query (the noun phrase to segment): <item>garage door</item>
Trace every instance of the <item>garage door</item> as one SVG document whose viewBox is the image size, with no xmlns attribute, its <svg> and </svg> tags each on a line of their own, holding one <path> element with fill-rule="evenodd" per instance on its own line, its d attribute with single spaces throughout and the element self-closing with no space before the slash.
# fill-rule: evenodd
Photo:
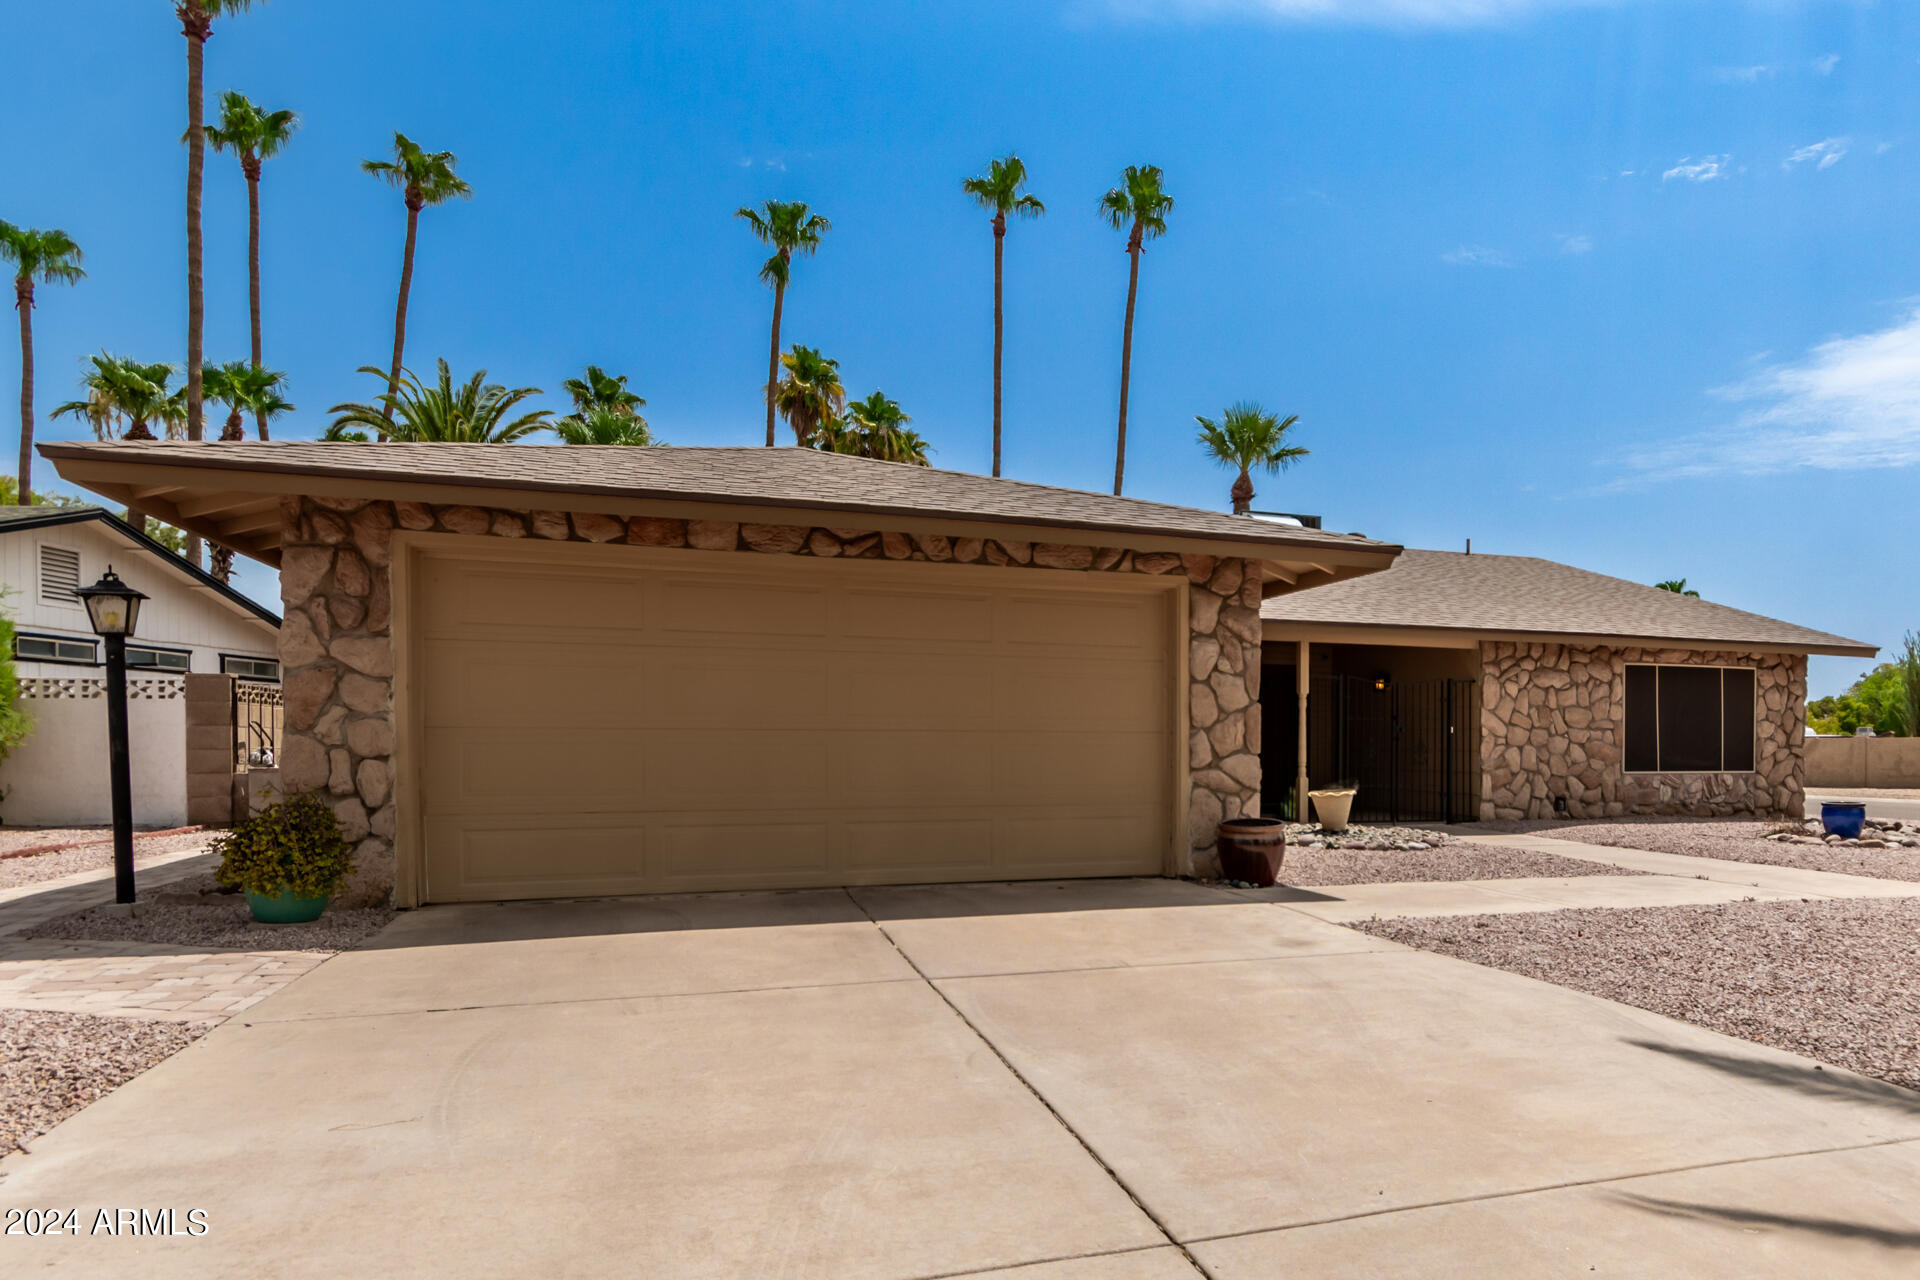
<svg viewBox="0 0 1920 1280">
<path fill-rule="evenodd" d="M 412 563 L 415 702 L 427 899 L 453 900 L 982 879 L 1158 874 L 1170 845 L 1174 807 L 1174 594 L 1161 579 L 1000 568 L 521 544 L 508 551 L 423 553 Z"/>
</svg>

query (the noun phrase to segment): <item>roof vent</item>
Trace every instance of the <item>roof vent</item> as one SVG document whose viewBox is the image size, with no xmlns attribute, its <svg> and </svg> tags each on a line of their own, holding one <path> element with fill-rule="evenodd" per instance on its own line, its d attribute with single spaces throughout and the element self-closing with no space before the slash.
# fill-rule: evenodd
<svg viewBox="0 0 1920 1280">
<path fill-rule="evenodd" d="M 75 605 L 80 602 L 77 594 L 80 583 L 80 556 L 76 549 L 42 544 L 39 549 L 39 568 L 38 595 L 41 602 L 60 605 Z"/>
<path fill-rule="evenodd" d="M 1261 511 L 1250 511 L 1248 514 L 1255 519 L 1270 523 L 1318 530 L 1322 528 L 1322 516 L 1316 515 Z"/>
</svg>

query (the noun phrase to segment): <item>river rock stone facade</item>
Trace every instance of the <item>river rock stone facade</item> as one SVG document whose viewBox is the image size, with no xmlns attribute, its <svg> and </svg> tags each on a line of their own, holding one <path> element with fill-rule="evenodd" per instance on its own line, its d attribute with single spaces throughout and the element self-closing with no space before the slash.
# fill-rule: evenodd
<svg viewBox="0 0 1920 1280">
<path fill-rule="evenodd" d="M 1803 812 L 1806 657 L 1797 655 L 1491 642 L 1481 644 L 1482 672 L 1481 743 L 1483 820 L 1551 818 L 1556 797 L 1565 797 L 1568 815 L 1588 818 L 1654 814 L 1711 817 L 1738 814 L 1799 814 Z M 1757 750 L 1753 772 L 1677 773 L 1626 773 L 1624 766 L 1625 666 L 1639 664 L 1746 666 L 1756 671 Z"/>
<path fill-rule="evenodd" d="M 356 874 L 342 896 L 349 902 L 385 901 L 395 879 L 395 831 L 391 547 L 395 530 L 781 555 L 802 555 L 1184 576 L 1188 584 L 1188 865 L 1175 868 L 1180 875 L 1217 876 L 1216 827 L 1224 818 L 1257 815 L 1260 789 L 1260 579 L 1244 560 L 1133 551 L 1119 548 L 816 526 L 739 523 L 309 496 L 283 500 L 282 598 L 285 618 L 280 635 L 286 721 L 279 759 L 287 795 L 320 792 L 330 800 L 356 853 Z"/>
</svg>

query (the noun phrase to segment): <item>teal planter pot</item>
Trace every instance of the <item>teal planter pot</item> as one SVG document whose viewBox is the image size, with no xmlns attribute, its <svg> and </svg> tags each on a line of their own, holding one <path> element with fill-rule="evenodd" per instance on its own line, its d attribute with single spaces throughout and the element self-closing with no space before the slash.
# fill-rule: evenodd
<svg viewBox="0 0 1920 1280">
<path fill-rule="evenodd" d="M 288 890 L 277 895 L 266 895 L 249 890 L 247 895 L 253 918 L 258 922 L 274 924 L 304 923 L 316 920 L 322 915 L 330 900 L 330 896 L 298 897 Z"/>
</svg>

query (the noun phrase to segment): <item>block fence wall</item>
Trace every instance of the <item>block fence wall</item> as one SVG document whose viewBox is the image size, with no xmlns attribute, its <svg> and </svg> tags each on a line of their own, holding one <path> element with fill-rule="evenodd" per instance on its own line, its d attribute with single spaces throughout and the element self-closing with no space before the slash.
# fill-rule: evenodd
<svg viewBox="0 0 1920 1280">
<path fill-rule="evenodd" d="M 1224 818 L 1258 814 L 1260 786 L 1260 580 L 1243 560 L 1140 552 L 1112 547 L 879 531 L 842 527 L 721 522 L 302 496 L 283 500 L 281 659 L 286 722 L 279 760 L 285 793 L 325 792 L 356 848 L 357 873 L 343 896 L 350 901 L 385 900 L 395 881 L 395 831 L 391 551 L 394 530 L 432 531 L 470 536 L 636 545 L 756 554 L 997 565 L 1005 568 L 1182 575 L 1186 578 L 1190 633 L 1185 652 L 1171 657 L 1187 664 L 1189 738 L 1183 745 L 1189 770 L 1187 857 L 1178 874 L 1216 876 L 1215 829 Z"/>
</svg>

